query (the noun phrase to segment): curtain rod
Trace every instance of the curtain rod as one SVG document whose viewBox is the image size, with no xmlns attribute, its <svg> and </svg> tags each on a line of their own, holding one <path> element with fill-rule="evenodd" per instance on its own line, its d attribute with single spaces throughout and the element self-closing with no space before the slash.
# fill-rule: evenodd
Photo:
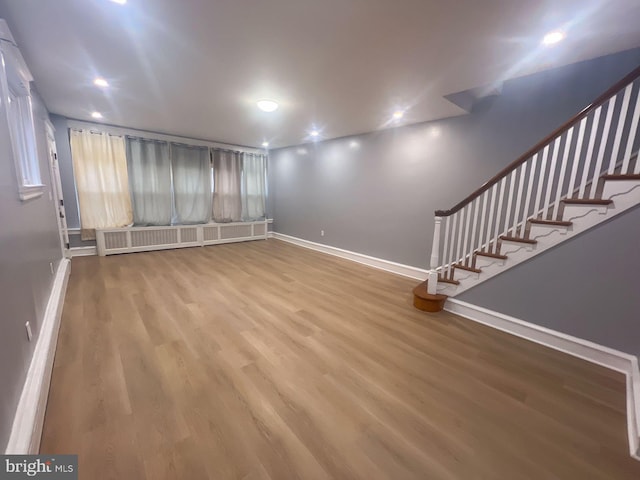
<svg viewBox="0 0 640 480">
<path fill-rule="evenodd" d="M 267 154 L 262 149 L 258 148 L 227 144 L 220 142 L 184 137 L 184 136 L 141 130 L 113 125 L 103 124 L 65 117 L 67 121 L 68 128 L 77 129 L 98 129 L 106 133 L 121 136 L 129 136 L 152 140 L 158 140 L 170 142 L 181 143 L 194 146 L 204 146 L 213 149 L 236 151 L 244 153 Z"/>
<path fill-rule="evenodd" d="M 246 155 L 263 156 L 267 157 L 267 154 L 251 152 L 247 152 L 240 150 L 229 149 L 214 147 L 196 145 L 178 142 L 156 139 L 151 139 L 143 137 L 131 135 L 121 135 L 103 131 L 90 129 L 85 129 L 72 127 L 70 130 L 81 132 L 88 132 L 91 134 L 96 134 L 100 135 L 104 134 L 119 138 L 127 138 L 146 141 L 150 142 L 165 143 L 168 145 L 174 145 L 197 149 L 206 149 L 212 152 L 222 152 L 237 153 Z"/>
<path fill-rule="evenodd" d="M 88 132 L 91 134 L 97 134 L 101 135 L 104 134 L 120 138 L 124 138 L 126 136 L 124 135 L 120 135 L 98 130 L 89 129 L 77 128 L 70 128 L 71 131 L 82 132 Z"/>
</svg>

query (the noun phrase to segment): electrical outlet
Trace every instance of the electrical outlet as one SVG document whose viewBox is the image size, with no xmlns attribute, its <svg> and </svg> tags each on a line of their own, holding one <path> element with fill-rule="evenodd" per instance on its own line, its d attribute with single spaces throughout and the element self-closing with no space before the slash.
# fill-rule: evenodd
<svg viewBox="0 0 640 480">
<path fill-rule="evenodd" d="M 50 269 L 52 276 L 54 273 L 54 269 L 53 264 L 54 263 L 50 262 Z"/>
<path fill-rule="evenodd" d="M 320 236 L 324 236 L 325 234 L 324 230 L 321 230 L 320 234 L 322 235 Z"/>
<path fill-rule="evenodd" d="M 28 340 L 31 341 L 32 339 L 32 332 L 30 324 L 31 323 L 27 321 L 25 325 L 27 333 Z"/>
</svg>

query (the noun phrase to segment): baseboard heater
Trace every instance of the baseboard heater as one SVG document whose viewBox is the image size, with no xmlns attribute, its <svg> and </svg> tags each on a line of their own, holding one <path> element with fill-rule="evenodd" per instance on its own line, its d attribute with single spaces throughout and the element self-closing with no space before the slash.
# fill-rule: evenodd
<svg viewBox="0 0 640 480">
<path fill-rule="evenodd" d="M 266 220 L 264 221 L 224 223 L 211 223 L 199 225 L 187 225 L 144 227 L 130 227 L 96 230 L 96 239 L 98 255 L 102 256 L 116 254 L 158 250 L 201 246 L 266 239 L 268 230 Z"/>
</svg>

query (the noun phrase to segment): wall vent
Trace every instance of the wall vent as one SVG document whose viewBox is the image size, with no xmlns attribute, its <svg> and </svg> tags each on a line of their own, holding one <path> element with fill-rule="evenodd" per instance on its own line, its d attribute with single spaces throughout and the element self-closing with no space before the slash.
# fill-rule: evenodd
<svg viewBox="0 0 640 480">
<path fill-rule="evenodd" d="M 120 231 L 115 231 L 113 232 L 105 232 L 104 238 L 105 248 L 108 249 L 116 249 L 127 248 L 127 233 Z"/>
<path fill-rule="evenodd" d="M 180 230 L 181 239 L 181 243 L 190 243 L 197 242 L 197 228 L 193 227 L 194 228 L 184 228 L 183 226 Z"/>
<path fill-rule="evenodd" d="M 178 243 L 177 238 L 178 229 L 174 228 L 168 228 L 166 229 L 135 230 L 131 232 L 132 247 L 154 246 L 161 245 L 169 245 Z"/>
<path fill-rule="evenodd" d="M 222 239 L 229 239 L 238 238 L 251 237 L 252 225 L 232 224 L 220 226 L 220 234 Z"/>
</svg>

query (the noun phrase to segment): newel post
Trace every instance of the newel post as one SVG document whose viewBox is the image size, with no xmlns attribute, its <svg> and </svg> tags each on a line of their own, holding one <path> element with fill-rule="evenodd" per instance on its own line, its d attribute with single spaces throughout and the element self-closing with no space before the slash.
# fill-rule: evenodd
<svg viewBox="0 0 640 480">
<path fill-rule="evenodd" d="M 441 229 L 441 224 L 442 218 L 437 216 L 435 218 L 434 232 L 430 262 L 430 269 L 428 275 L 427 293 L 434 295 L 437 293 L 437 284 L 438 276 L 437 269 L 439 265 L 439 256 Z"/>
</svg>

